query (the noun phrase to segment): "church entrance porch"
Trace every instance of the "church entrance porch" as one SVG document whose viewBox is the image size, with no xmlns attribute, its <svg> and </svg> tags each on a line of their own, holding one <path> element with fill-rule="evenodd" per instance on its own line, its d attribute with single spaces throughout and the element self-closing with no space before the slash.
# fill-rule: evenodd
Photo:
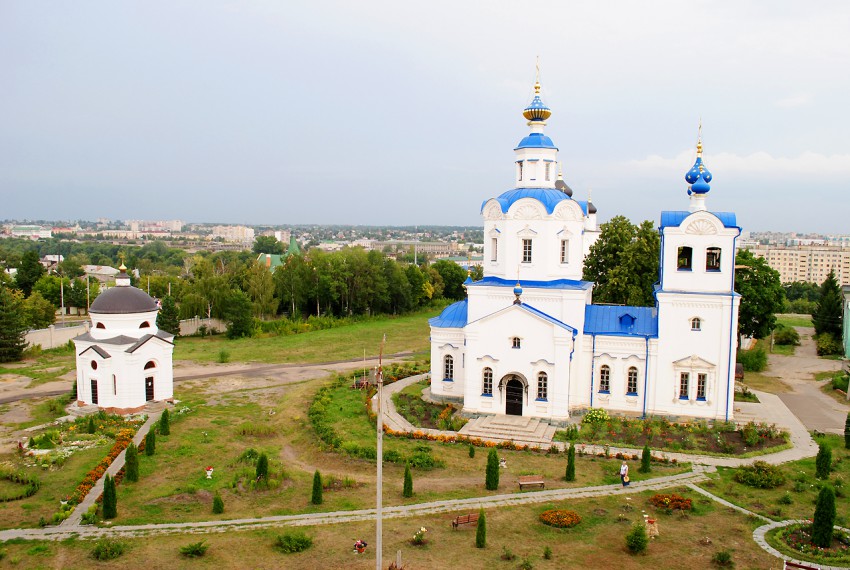
<svg viewBox="0 0 850 570">
<path fill-rule="evenodd" d="M 154 401 L 154 377 L 146 377 L 145 382 L 145 393 L 146 401 Z"/>
<path fill-rule="evenodd" d="M 523 412 L 523 399 L 524 387 L 522 382 L 517 377 L 513 377 L 505 384 L 505 414 L 508 415 L 522 416 Z"/>
</svg>

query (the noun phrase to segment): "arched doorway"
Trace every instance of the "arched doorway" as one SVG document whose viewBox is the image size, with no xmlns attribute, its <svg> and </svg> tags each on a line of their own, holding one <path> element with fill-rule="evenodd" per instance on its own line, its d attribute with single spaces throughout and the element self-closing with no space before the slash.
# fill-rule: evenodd
<svg viewBox="0 0 850 570">
<path fill-rule="evenodd" d="M 513 375 L 507 382 L 505 386 L 505 411 L 506 415 L 513 415 L 522 416 L 523 410 L 523 402 L 524 386 L 520 379 Z"/>
</svg>

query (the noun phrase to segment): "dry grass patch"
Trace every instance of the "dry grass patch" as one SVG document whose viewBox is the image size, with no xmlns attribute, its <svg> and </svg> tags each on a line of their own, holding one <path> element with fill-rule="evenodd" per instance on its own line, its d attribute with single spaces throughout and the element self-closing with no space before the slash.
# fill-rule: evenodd
<svg viewBox="0 0 850 570">
<path fill-rule="evenodd" d="M 756 372 L 745 372 L 744 384 L 749 388 L 760 391 L 776 394 L 781 393 L 785 393 L 793 391 L 792 387 L 779 378 Z"/>
</svg>

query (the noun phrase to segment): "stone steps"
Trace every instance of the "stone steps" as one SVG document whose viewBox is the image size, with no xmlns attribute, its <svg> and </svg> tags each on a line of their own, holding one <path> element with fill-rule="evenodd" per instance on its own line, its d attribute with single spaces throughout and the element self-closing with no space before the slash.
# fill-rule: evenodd
<svg viewBox="0 0 850 570">
<path fill-rule="evenodd" d="M 470 421 L 458 432 L 465 436 L 497 441 L 512 441 L 517 443 L 542 446 L 551 444 L 556 428 L 535 418 L 520 416 L 512 416 L 499 415 L 481 417 Z"/>
</svg>

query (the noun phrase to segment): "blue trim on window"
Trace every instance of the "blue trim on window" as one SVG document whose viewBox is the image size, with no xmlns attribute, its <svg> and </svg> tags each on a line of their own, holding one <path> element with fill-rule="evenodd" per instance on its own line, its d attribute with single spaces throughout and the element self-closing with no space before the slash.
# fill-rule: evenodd
<svg viewBox="0 0 850 570">
<path fill-rule="evenodd" d="M 702 401 L 704 402 L 708 400 L 704 397 L 700 398 L 702 397 L 697 397 L 696 400 L 698 401 Z"/>
<path fill-rule="evenodd" d="M 719 273 L 723 270 L 719 269 L 709 269 L 707 267 L 705 271 L 709 273 Z"/>
<path fill-rule="evenodd" d="M 638 396 L 638 393 L 636 392 L 628 392 L 627 391 L 626 396 Z"/>
<path fill-rule="evenodd" d="M 548 402 L 548 399 L 546 398 L 536 398 L 535 401 L 540 402 Z"/>
<path fill-rule="evenodd" d="M 689 400 L 689 397 L 686 395 L 680 395 L 679 398 L 679 400 Z"/>
<path fill-rule="evenodd" d="M 491 393 L 482 393 L 481 396 L 484 397 L 493 397 L 493 394 Z"/>
<path fill-rule="evenodd" d="M 692 268 L 683 267 L 679 267 L 678 266 L 677 271 L 686 271 L 691 272 L 693 271 Z"/>
<path fill-rule="evenodd" d="M 598 393 L 601 394 L 610 394 L 610 390 L 599 390 Z"/>
<path fill-rule="evenodd" d="M 453 382 L 453 379 L 451 378 L 445 378 L 441 381 L 446 382 Z"/>
</svg>

